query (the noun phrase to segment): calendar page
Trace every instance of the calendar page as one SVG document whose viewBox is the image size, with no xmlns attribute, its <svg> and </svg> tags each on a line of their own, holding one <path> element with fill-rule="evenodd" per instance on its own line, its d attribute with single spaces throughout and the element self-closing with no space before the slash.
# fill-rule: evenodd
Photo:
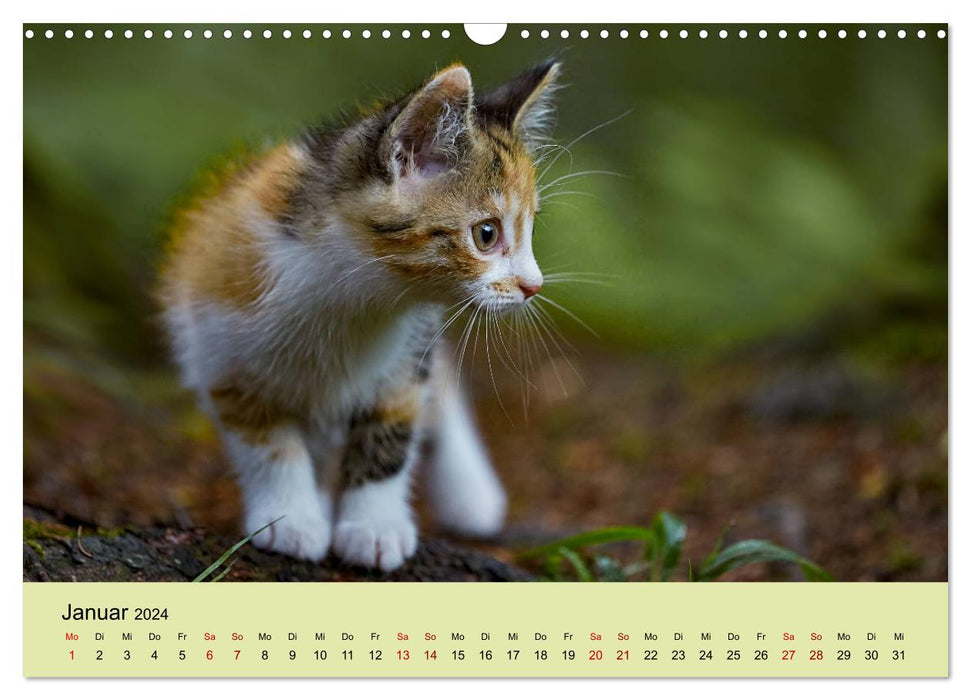
<svg viewBox="0 0 971 700">
<path fill-rule="evenodd" d="M 948 677 L 948 26 L 943 24 L 316 24 L 23 24 L 23 675 L 30 677 Z"/>
</svg>

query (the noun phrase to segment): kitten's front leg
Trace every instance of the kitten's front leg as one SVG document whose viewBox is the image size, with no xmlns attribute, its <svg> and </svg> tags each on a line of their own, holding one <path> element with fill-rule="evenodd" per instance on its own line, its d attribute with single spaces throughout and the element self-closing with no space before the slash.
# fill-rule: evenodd
<svg viewBox="0 0 971 700">
<path fill-rule="evenodd" d="M 328 501 L 318 497 L 313 462 L 300 432 L 294 426 L 284 425 L 269 430 L 258 437 L 226 430 L 225 442 L 237 474 L 244 505 L 244 530 L 248 535 L 269 524 L 274 523 L 254 537 L 253 544 L 259 548 L 313 561 L 322 560 L 328 552 L 331 538 L 331 515 Z"/>
<path fill-rule="evenodd" d="M 334 550 L 348 563 L 390 571 L 400 567 L 416 550 L 418 539 L 417 529 L 409 505 L 410 474 L 416 458 L 417 448 L 416 423 L 421 401 L 421 386 L 411 385 L 385 398 L 376 406 L 356 413 L 352 418 L 345 455 L 340 469 L 344 489 L 340 500 L 334 533 Z"/>
</svg>

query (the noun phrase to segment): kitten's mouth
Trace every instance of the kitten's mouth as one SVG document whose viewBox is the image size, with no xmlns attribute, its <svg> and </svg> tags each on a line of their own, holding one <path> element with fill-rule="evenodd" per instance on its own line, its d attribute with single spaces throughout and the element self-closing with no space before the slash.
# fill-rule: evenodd
<svg viewBox="0 0 971 700">
<path fill-rule="evenodd" d="M 487 310 L 503 315 L 515 312 L 522 309 L 528 305 L 530 300 L 527 298 L 516 298 L 509 296 L 486 299 L 482 305 Z"/>
</svg>

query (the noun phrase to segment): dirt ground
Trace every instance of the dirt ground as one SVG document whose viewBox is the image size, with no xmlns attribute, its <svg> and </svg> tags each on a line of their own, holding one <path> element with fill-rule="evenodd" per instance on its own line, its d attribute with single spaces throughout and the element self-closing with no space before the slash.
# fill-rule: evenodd
<svg viewBox="0 0 971 700">
<path fill-rule="evenodd" d="M 105 530 L 65 527 L 45 511 L 27 506 L 24 510 L 25 519 L 23 552 L 24 580 L 36 582 L 61 581 L 129 582 L 134 581 L 192 581 L 199 577 L 208 581 L 282 582 L 291 581 L 335 582 L 388 581 L 426 582 L 500 582 L 533 580 L 528 573 L 485 554 L 441 540 L 425 538 L 412 558 L 392 573 L 347 566 L 332 556 L 317 564 L 258 550 L 251 546 L 238 547 L 239 537 L 236 533 L 219 533 L 199 528 L 124 527 Z"/>
<path fill-rule="evenodd" d="M 482 431 L 510 497 L 509 525 L 496 541 L 472 545 L 505 562 L 530 567 L 517 556 L 524 548 L 590 529 L 618 525 L 647 525 L 658 510 L 666 509 L 687 522 L 686 558 L 699 563 L 723 534 L 726 542 L 747 538 L 767 539 L 797 551 L 845 581 L 894 580 L 947 580 L 947 376 L 944 364 L 915 364 L 880 372 L 833 360 L 795 360 L 783 353 L 750 351 L 727 359 L 678 365 L 642 355 L 623 355 L 582 347 L 570 360 L 576 372 L 562 358 L 534 368 L 529 410 L 523 413 L 522 380 L 509 370 L 496 371 L 496 390 L 480 357 L 470 379 Z M 238 533 L 239 497 L 211 427 L 167 372 L 117 376 L 84 371 L 51 353 L 28 358 L 25 385 L 24 501 L 71 526 L 203 528 L 228 537 Z M 799 580 L 795 567 L 759 565 L 732 572 L 734 580 Z M 421 508 L 420 482 L 416 498 L 426 533 L 441 537 Z"/>
</svg>

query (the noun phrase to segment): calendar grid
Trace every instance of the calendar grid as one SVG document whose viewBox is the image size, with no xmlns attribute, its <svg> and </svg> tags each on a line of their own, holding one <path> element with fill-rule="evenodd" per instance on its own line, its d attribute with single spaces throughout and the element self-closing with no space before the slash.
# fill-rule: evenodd
<svg viewBox="0 0 971 700">
<path fill-rule="evenodd" d="M 866 676 L 930 677 L 947 675 L 947 583 L 882 584 L 516 584 L 111 584 L 41 584 L 25 584 L 25 676 L 317 676 L 348 677 L 371 676 L 710 676 L 843 677 Z"/>
</svg>

